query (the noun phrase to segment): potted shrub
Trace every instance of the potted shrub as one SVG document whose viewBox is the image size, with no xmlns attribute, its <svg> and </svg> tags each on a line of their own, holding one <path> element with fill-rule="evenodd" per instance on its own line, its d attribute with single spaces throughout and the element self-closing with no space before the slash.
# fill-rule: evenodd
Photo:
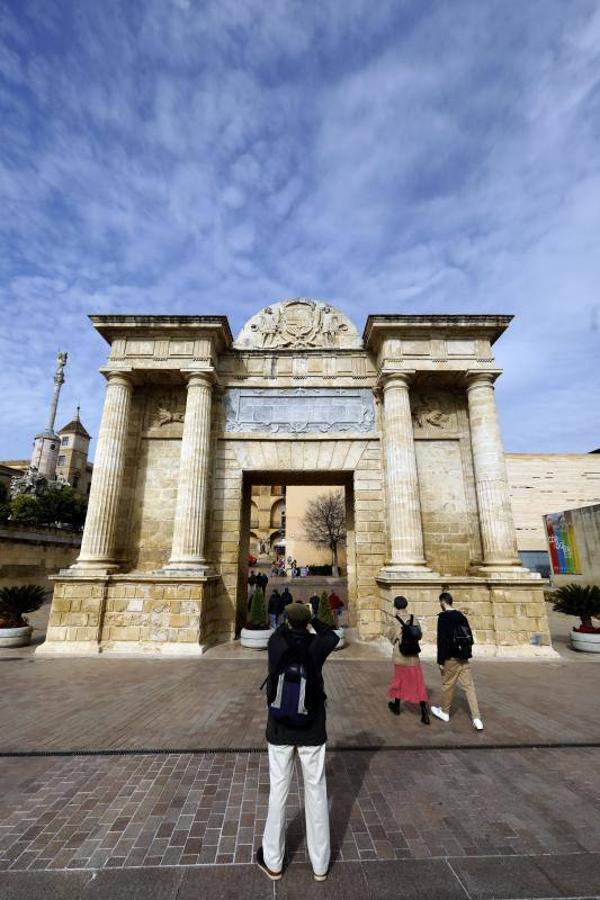
<svg viewBox="0 0 600 900">
<path fill-rule="evenodd" d="M 342 648 L 345 644 L 344 629 L 334 627 L 336 623 L 334 614 L 331 608 L 328 597 L 327 591 L 324 590 L 321 594 L 317 615 L 318 620 L 334 628 L 336 633 L 340 639 L 335 648 L 337 650 Z"/>
<path fill-rule="evenodd" d="M 247 624 L 241 631 L 241 645 L 253 649 L 266 649 L 270 637 L 273 631 L 269 624 L 267 609 L 264 592 L 261 588 L 256 587 L 252 595 Z"/>
<path fill-rule="evenodd" d="M 574 626 L 571 633 L 571 647 L 577 651 L 600 653 L 600 628 L 592 626 L 592 617 L 600 618 L 600 587 L 593 585 L 585 585 L 572 583 L 559 588 L 554 592 L 553 599 L 554 603 L 553 608 L 557 612 L 580 617 L 581 626 Z"/>
<path fill-rule="evenodd" d="M 45 590 L 36 584 L 17 586 L 11 586 L 0 588 L 0 648 L 27 646 L 30 642 L 33 629 L 24 614 L 35 611 L 41 607 L 45 599 Z"/>
</svg>

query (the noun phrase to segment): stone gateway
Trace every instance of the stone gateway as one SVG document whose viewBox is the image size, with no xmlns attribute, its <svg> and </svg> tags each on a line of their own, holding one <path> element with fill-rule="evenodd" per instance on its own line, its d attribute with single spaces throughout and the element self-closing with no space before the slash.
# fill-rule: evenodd
<svg viewBox="0 0 600 900">
<path fill-rule="evenodd" d="M 247 602 L 246 569 L 249 542 L 251 490 L 254 485 L 339 485 L 345 489 L 347 516 L 348 616 L 357 639 L 377 639 L 386 631 L 395 594 L 407 594 L 424 630 L 425 645 L 434 643 L 438 594 L 443 587 L 452 591 L 474 627 L 479 655 L 552 655 L 541 580 L 522 566 L 518 557 L 494 389 L 498 374 L 491 348 L 510 323 L 511 316 L 370 315 L 362 337 L 343 312 L 311 299 L 299 298 L 267 306 L 248 321 L 234 342 L 225 316 L 91 316 L 93 324 L 111 348 L 104 372 L 107 384 L 86 524 L 78 561 L 56 577 L 47 640 L 38 653 L 200 654 L 211 643 L 233 639 L 242 624 Z"/>
</svg>

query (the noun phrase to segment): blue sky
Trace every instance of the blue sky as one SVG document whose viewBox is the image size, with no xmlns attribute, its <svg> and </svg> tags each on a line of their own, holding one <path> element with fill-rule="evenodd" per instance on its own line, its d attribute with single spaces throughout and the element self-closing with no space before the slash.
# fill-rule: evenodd
<svg viewBox="0 0 600 900">
<path fill-rule="evenodd" d="M 523 452 L 585 452 L 600 445 L 598 360 L 600 341 L 600 3 L 581 0 L 435 2 L 388 0 L 215 0 L 0 0 L 0 301 L 2 313 L 0 336 L 0 458 L 28 456 L 32 435 L 45 423 L 58 347 L 71 353 L 57 424 L 67 421 L 79 400 L 85 425 L 97 437 L 104 385 L 98 372 L 106 348 L 87 320 L 87 313 L 228 314 L 234 333 L 260 306 L 289 296 L 313 296 L 337 304 L 362 328 L 368 313 L 515 313 L 516 320 L 497 346 L 497 360 L 506 369 L 497 389 L 506 448 Z"/>
</svg>

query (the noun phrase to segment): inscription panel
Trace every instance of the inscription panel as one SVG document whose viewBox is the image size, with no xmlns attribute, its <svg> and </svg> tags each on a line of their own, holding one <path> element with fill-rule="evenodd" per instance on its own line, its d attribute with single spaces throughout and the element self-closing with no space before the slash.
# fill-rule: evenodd
<svg viewBox="0 0 600 900">
<path fill-rule="evenodd" d="M 225 432 L 309 433 L 350 432 L 373 432 L 375 419 L 373 393 L 368 389 L 320 388 L 229 388 L 225 394 Z"/>
</svg>

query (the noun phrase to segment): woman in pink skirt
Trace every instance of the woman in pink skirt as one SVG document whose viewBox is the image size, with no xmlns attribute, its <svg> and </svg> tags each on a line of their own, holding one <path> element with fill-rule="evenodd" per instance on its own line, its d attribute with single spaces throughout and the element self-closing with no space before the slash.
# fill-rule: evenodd
<svg viewBox="0 0 600 900">
<path fill-rule="evenodd" d="M 400 700 L 420 704 L 421 720 L 424 724 L 430 724 L 427 702 L 428 697 L 419 658 L 420 650 L 419 641 L 422 635 L 418 621 L 414 615 L 400 617 L 409 604 L 405 597 L 399 596 L 394 599 L 394 607 L 398 611 L 395 617 L 398 622 L 391 628 L 390 637 L 394 644 L 393 653 L 394 673 L 387 692 L 391 699 L 387 705 L 394 715 L 400 715 Z"/>
</svg>

